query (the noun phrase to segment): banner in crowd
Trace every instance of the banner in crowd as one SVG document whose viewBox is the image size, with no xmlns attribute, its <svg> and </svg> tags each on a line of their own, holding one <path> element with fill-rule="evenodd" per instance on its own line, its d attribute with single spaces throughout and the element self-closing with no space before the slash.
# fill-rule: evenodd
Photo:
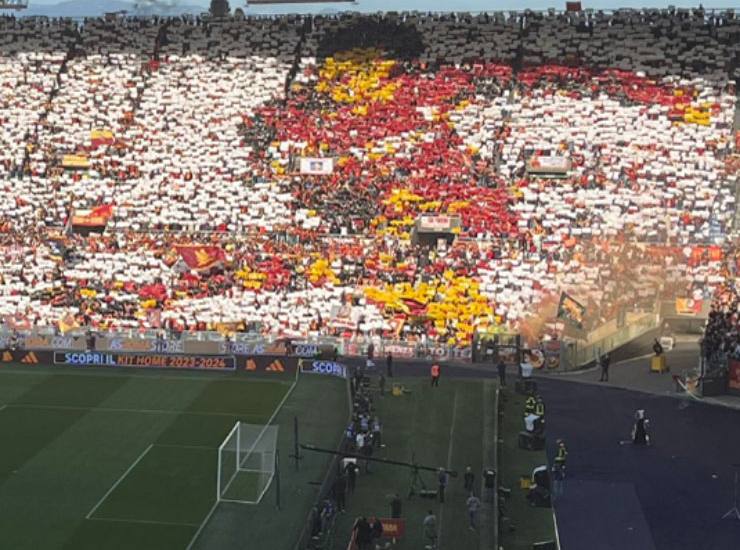
<svg viewBox="0 0 740 550">
<path fill-rule="evenodd" d="M 220 264 L 224 259 L 224 253 L 222 249 L 217 246 L 197 245 L 179 245 L 175 248 L 189 268 L 198 271 L 206 271 Z"/>
<path fill-rule="evenodd" d="M 677 314 L 686 315 L 697 315 L 701 313 L 703 305 L 703 300 L 694 300 L 690 298 L 677 298 L 675 302 L 675 308 Z"/>
<path fill-rule="evenodd" d="M 562 292 L 557 312 L 557 318 L 567 321 L 579 329 L 583 329 L 583 325 L 585 316 L 586 308 L 577 301 L 564 292 Z"/>
<path fill-rule="evenodd" d="M 451 233 L 455 228 L 460 227 L 461 223 L 460 217 L 455 215 L 432 215 L 422 214 L 417 221 L 417 229 L 419 232 L 432 233 Z"/>
<path fill-rule="evenodd" d="M 307 175 L 329 175 L 333 173 L 333 158 L 315 158 L 305 157 L 300 159 L 300 173 Z"/>
<path fill-rule="evenodd" d="M 90 133 L 90 139 L 92 148 L 97 148 L 101 146 L 109 145 L 113 144 L 115 140 L 113 132 L 109 130 L 105 129 L 93 129 Z"/>
<path fill-rule="evenodd" d="M 533 174 L 561 176 L 566 176 L 570 168 L 570 161 L 566 157 L 560 156 L 545 156 L 533 155 L 527 163 L 527 172 Z"/>
<path fill-rule="evenodd" d="M 94 232 L 102 233 L 105 229 L 109 220 L 113 214 L 113 204 L 102 205 L 92 209 L 82 209 L 74 210 L 71 217 L 71 222 L 72 230 L 76 233 L 88 234 Z"/>
<path fill-rule="evenodd" d="M 555 369 L 560 367 L 561 342 L 558 340 L 549 340 L 542 343 L 542 348 L 544 355 L 546 369 Z"/>
<path fill-rule="evenodd" d="M 79 327 L 79 323 L 77 322 L 72 314 L 69 313 L 64 316 L 60 318 L 57 324 L 59 331 L 64 334 L 74 329 Z"/>
<path fill-rule="evenodd" d="M 90 165 L 89 160 L 86 156 L 82 155 L 63 155 L 61 160 L 61 164 L 63 168 L 68 169 L 88 169 Z"/>
<path fill-rule="evenodd" d="M 733 390 L 740 391 L 740 361 L 734 360 L 729 360 L 729 368 L 728 387 Z"/>
</svg>

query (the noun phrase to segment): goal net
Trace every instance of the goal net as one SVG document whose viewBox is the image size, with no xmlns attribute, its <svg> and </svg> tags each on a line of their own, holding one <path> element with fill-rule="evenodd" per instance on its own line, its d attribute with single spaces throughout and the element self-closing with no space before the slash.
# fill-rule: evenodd
<svg viewBox="0 0 740 550">
<path fill-rule="evenodd" d="M 275 455 L 277 443 L 278 427 L 270 425 L 256 425 L 237 422 L 220 447 L 218 453 L 217 501 L 253 504 L 259 503 L 269 487 L 275 473 Z"/>
</svg>

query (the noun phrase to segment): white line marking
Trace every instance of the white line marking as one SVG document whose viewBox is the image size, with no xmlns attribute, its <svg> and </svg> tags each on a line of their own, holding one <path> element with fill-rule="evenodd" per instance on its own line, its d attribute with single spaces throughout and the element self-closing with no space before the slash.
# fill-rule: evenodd
<svg viewBox="0 0 740 550">
<path fill-rule="evenodd" d="M 495 397 L 494 381 L 489 379 L 482 384 L 482 398 L 483 402 L 481 406 L 483 413 L 483 430 L 482 463 L 481 465 L 483 469 L 494 466 L 488 457 L 492 454 L 496 452 L 497 436 L 493 426 L 497 412 L 493 406 Z M 485 497 L 486 492 L 485 487 L 485 477 L 481 475 L 479 494 L 482 504 L 479 514 L 480 522 L 480 527 L 479 548 L 484 549 L 491 547 L 490 535 L 493 531 L 493 522 L 494 506 L 487 503 Z"/>
<path fill-rule="evenodd" d="M 88 367 L 95 370 L 80 370 L 80 367 L 47 366 L 37 365 L 30 367 L 11 365 L 5 365 L 0 368 L 0 375 L 15 375 L 46 376 L 53 375 L 113 378 L 144 378 L 162 380 L 193 380 L 197 381 L 212 380 L 227 380 L 240 383 L 258 383 L 267 382 L 288 384 L 286 380 L 273 379 L 268 376 L 239 376 L 237 371 L 215 372 L 211 371 L 195 371 L 192 375 L 178 374 L 174 370 L 166 371 L 160 369 L 156 372 L 150 371 L 124 372 L 108 370 L 112 367 Z"/>
<path fill-rule="evenodd" d="M 172 522 L 152 520 L 118 518 L 97 516 L 95 517 L 85 518 L 94 521 L 102 521 L 124 523 L 146 524 L 172 526 L 189 527 L 193 528 L 198 527 L 199 524 L 179 522 Z"/>
<path fill-rule="evenodd" d="M 217 451 L 218 449 L 217 447 L 196 445 L 178 444 L 154 443 L 153 445 L 154 447 L 173 448 L 191 449 L 198 450 L 208 450 Z"/>
<path fill-rule="evenodd" d="M 300 369 L 296 369 L 296 373 L 295 378 L 285 395 L 276 408 L 263 429 L 263 431 L 272 423 L 293 391 L 296 385 L 297 385 Z M 219 503 L 217 498 L 213 505 L 194 535 L 187 547 L 186 550 L 191 550 L 200 535 L 215 511 Z"/>
<path fill-rule="evenodd" d="M 553 508 L 552 514 L 553 518 L 555 535 L 556 539 L 556 546 L 557 550 L 561 549 L 558 526 L 555 511 Z"/>
<path fill-rule="evenodd" d="M 4 405 L 0 406 L 0 411 L 5 410 L 8 406 L 8 404 L 2 404 Z"/>
<path fill-rule="evenodd" d="M 232 417 L 253 418 L 257 419 L 263 417 L 257 414 L 247 415 L 235 412 L 233 413 L 221 412 L 199 411 L 160 409 L 144 409 L 122 408 L 96 407 L 91 407 L 64 405 L 53 405 L 26 403 L 12 403 L 4 406 L 8 407 L 36 409 L 63 410 L 79 410 L 93 412 L 126 413 L 176 415 L 213 416 Z"/>
<path fill-rule="evenodd" d="M 91 517 L 94 513 L 106 499 L 124 479 L 154 446 L 153 444 L 150 444 L 129 467 L 123 474 L 103 496 L 98 502 L 90 511 L 86 516 L 86 519 L 91 519 Z"/>
<path fill-rule="evenodd" d="M 449 436 L 449 441 L 446 467 L 449 469 L 451 464 L 454 445 L 454 432 L 457 413 L 458 397 L 458 390 L 456 387 L 453 402 L 453 410 Z M 439 520 L 438 547 L 442 549 L 442 539 L 443 519 L 444 505 L 440 502 Z"/>
</svg>

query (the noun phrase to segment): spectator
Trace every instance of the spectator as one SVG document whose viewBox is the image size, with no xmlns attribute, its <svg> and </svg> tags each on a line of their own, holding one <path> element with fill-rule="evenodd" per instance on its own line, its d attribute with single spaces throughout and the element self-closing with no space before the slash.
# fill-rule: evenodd
<svg viewBox="0 0 740 550">
<path fill-rule="evenodd" d="M 427 514 L 423 521 L 423 528 L 424 536 L 425 540 L 429 542 L 432 550 L 436 550 L 437 546 L 437 540 L 438 536 L 437 527 L 437 520 L 432 510 L 428 510 Z"/>
<path fill-rule="evenodd" d="M 481 503 L 479 498 L 472 492 L 470 492 L 466 502 L 469 520 L 469 529 L 473 530 L 477 530 L 477 516 Z"/>
<path fill-rule="evenodd" d="M 440 504 L 445 502 L 445 491 L 449 481 L 449 475 L 444 468 L 440 467 L 438 471 L 438 496 Z"/>
</svg>

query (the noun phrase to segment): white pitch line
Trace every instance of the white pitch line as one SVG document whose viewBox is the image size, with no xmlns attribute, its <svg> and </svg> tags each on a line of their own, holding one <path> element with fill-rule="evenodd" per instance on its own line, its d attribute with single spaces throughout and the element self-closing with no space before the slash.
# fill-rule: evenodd
<svg viewBox="0 0 740 550">
<path fill-rule="evenodd" d="M 129 467 L 123 474 L 103 496 L 98 502 L 90 511 L 86 516 L 86 519 L 91 519 L 91 517 L 94 513 L 106 499 L 116 488 L 153 447 L 155 445 L 150 444 Z"/>
<path fill-rule="evenodd" d="M 110 378 L 136 378 L 155 379 L 160 381 L 167 380 L 195 381 L 218 380 L 227 380 L 239 383 L 260 383 L 264 382 L 275 383 L 288 383 L 284 380 L 278 380 L 265 376 L 236 376 L 237 371 L 191 371 L 193 375 L 181 374 L 175 374 L 174 370 L 165 371 L 160 369 L 150 371 L 124 372 L 114 370 L 110 367 L 89 367 L 96 370 L 81 370 L 81 367 L 45 366 L 34 365 L 31 371 L 30 367 L 12 366 L 4 366 L 0 371 L 0 376 L 7 375 L 45 376 L 54 375 Z"/>
<path fill-rule="evenodd" d="M 291 395 L 296 385 L 297 385 L 300 369 L 296 369 L 296 373 L 295 378 L 290 387 L 268 420 L 259 437 L 261 437 L 264 431 L 275 419 L 290 395 Z M 205 527 L 215 511 L 219 503 L 218 498 L 216 500 L 208 513 L 200 525 L 187 547 L 186 550 L 191 550 Z"/>
<path fill-rule="evenodd" d="M 5 410 L 8 406 L 8 404 L 4 404 L 0 406 L 0 411 Z"/>
<path fill-rule="evenodd" d="M 458 395 L 458 391 L 456 388 L 453 403 L 453 410 L 449 436 L 449 441 L 446 467 L 449 469 L 451 464 L 454 445 L 454 432 L 457 413 Z M 442 540 L 443 518 L 444 506 L 440 503 L 439 522 L 438 543 L 438 547 L 442 549 Z"/>
<path fill-rule="evenodd" d="M 204 416 L 213 416 L 249 418 L 261 418 L 260 414 L 246 415 L 238 413 L 217 412 L 162 409 L 144 409 L 122 408 L 100 407 L 90 407 L 67 405 L 53 405 L 26 403 L 12 403 L 4 406 L 6 407 L 38 409 L 61 410 L 79 410 L 93 412 L 124 413 L 185 415 Z"/>
<path fill-rule="evenodd" d="M 486 468 L 492 465 L 489 459 L 490 454 L 496 452 L 497 440 L 498 436 L 494 432 L 493 425 L 497 412 L 492 406 L 495 393 L 494 382 L 488 378 L 483 384 L 482 398 L 483 426 L 482 467 Z M 480 497 L 482 502 L 484 502 L 479 515 L 480 519 L 480 527 L 479 548 L 483 549 L 487 548 L 490 543 L 490 535 L 492 526 L 488 523 L 493 521 L 493 506 L 489 506 L 485 501 L 485 476 L 481 475 L 480 490 Z"/>
<path fill-rule="evenodd" d="M 153 445 L 154 447 L 175 448 L 187 449 L 200 450 L 208 450 L 217 451 L 219 447 L 207 446 L 196 445 L 178 444 L 154 443 Z"/>
<path fill-rule="evenodd" d="M 159 521 L 155 520 L 131 519 L 123 518 L 103 517 L 97 516 L 99 517 L 94 517 L 86 518 L 92 521 L 101 521 L 123 523 L 148 524 L 153 525 L 178 526 L 181 527 L 189 527 L 193 528 L 198 527 L 198 524 L 191 523 Z"/>
<path fill-rule="evenodd" d="M 556 546 L 557 550 L 560 550 L 561 548 L 560 540 L 559 536 L 559 532 L 555 511 L 555 509 L 553 509 L 552 514 L 553 518 L 555 535 L 556 539 Z"/>
</svg>

